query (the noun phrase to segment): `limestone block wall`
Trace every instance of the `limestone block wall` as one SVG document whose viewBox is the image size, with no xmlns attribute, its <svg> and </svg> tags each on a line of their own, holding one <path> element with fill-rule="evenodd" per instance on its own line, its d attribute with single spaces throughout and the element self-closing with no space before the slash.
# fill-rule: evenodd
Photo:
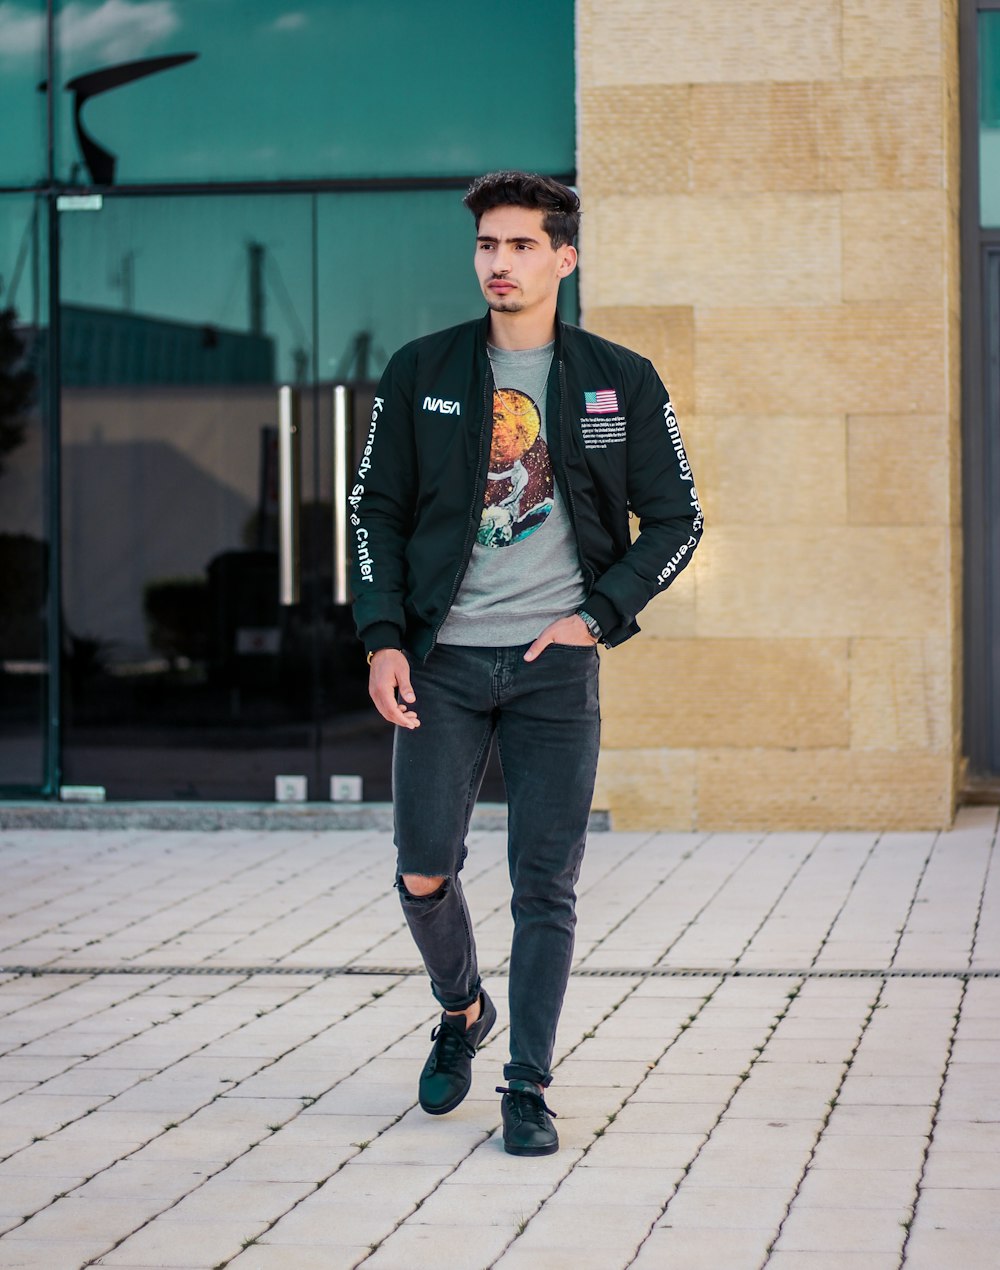
<svg viewBox="0 0 1000 1270">
<path fill-rule="evenodd" d="M 644 634 L 602 659 L 604 744 L 597 799 L 623 828 L 938 827 L 952 818 L 959 756 L 960 580 L 957 3 L 949 0 L 578 0 L 578 173 L 584 208 L 581 261 L 582 323 L 651 357 L 674 397 L 706 514 L 706 535 L 691 567 L 639 617 Z"/>
</svg>

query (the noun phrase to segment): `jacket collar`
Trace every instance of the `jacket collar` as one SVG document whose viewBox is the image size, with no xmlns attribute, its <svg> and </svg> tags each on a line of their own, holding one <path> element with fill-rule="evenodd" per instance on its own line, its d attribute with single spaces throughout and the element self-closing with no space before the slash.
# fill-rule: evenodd
<svg viewBox="0 0 1000 1270">
<path fill-rule="evenodd" d="M 488 309 L 478 324 L 477 339 L 477 350 L 480 356 L 486 358 L 490 319 L 490 310 Z M 563 334 L 565 325 L 557 311 L 556 316 L 554 359 L 557 361 L 561 359 L 563 350 Z"/>
</svg>

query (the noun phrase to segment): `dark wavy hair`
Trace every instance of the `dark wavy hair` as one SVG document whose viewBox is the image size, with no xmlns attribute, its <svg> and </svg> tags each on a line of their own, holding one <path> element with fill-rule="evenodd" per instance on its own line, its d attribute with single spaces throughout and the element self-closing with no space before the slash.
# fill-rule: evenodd
<svg viewBox="0 0 1000 1270">
<path fill-rule="evenodd" d="M 549 177 L 515 170 L 489 173 L 478 178 L 473 182 L 463 200 L 474 216 L 477 230 L 484 213 L 505 205 L 542 210 L 543 214 L 542 226 L 549 237 L 553 248 L 575 244 L 580 222 L 580 200 L 573 190 Z"/>
</svg>

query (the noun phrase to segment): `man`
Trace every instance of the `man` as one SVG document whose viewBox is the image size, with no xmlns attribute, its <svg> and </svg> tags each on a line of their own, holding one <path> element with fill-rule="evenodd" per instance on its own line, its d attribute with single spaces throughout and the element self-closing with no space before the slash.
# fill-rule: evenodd
<svg viewBox="0 0 1000 1270">
<path fill-rule="evenodd" d="M 394 726 L 393 783 L 398 888 L 404 913 L 443 1013 L 418 1085 L 423 1109 L 439 1115 L 458 1107 L 471 1085 L 471 1060 L 496 1021 L 496 1009 L 480 982 L 472 924 L 460 881 L 469 823 L 493 736 L 497 741 L 509 803 L 508 849 L 514 930 L 509 969 L 510 1053 L 501 1107 L 505 1150 L 516 1155 L 546 1155 L 558 1149 L 558 1138 L 544 1097 L 573 950 L 576 884 L 583 855 L 599 747 L 597 642 L 613 648 L 638 631 L 634 615 L 686 565 L 702 533 L 701 510 L 669 397 L 648 360 L 558 320 L 558 286 L 576 267 L 579 202 L 574 192 L 549 178 L 502 171 L 476 180 L 464 200 L 476 222 L 475 269 L 489 312 L 481 319 L 414 341 L 392 357 L 380 384 L 348 514 L 356 547 L 353 580 L 357 628 L 368 652 L 371 696 L 381 715 Z M 630 542 L 629 512 L 639 519 L 639 535 Z"/>
</svg>

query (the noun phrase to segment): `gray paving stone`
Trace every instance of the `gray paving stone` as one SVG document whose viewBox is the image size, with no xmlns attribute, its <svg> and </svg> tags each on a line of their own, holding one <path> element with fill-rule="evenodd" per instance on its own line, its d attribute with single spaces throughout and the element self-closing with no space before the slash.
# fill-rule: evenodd
<svg viewBox="0 0 1000 1270">
<path fill-rule="evenodd" d="M 643 1245 L 637 1257 L 630 1263 L 630 1270 L 696 1270 L 717 1270 L 724 1266 L 728 1270 L 756 1270 L 762 1263 L 770 1238 L 769 1232 L 758 1228 L 719 1230 L 692 1228 L 669 1229 L 661 1226 L 656 1228 Z"/>
<path fill-rule="evenodd" d="M 142 959 L 150 974 L 4 976 L 0 970 L 0 1033 L 11 1048 L 0 1060 L 0 1087 L 29 1086 L 0 1106 L 0 1207 L 32 1210 L 69 1191 L 44 1217 L 56 1239 L 0 1238 L 0 1263 L 78 1267 L 93 1248 L 74 1242 L 72 1213 L 108 1248 L 121 1210 L 150 1215 L 190 1196 L 124 1243 L 107 1265 L 214 1265 L 220 1247 L 234 1266 L 304 1270 L 353 1265 L 380 1241 L 379 1266 L 413 1269 L 466 1242 L 472 1214 L 509 1241 L 506 1213 L 523 1235 L 490 1250 L 506 1270 L 624 1270 L 640 1242 L 639 1269 L 758 1270 L 785 1208 L 793 1206 L 771 1265 L 783 1270 L 897 1270 L 906 1208 L 919 1174 L 962 986 L 956 979 L 642 977 L 572 978 L 560 1030 L 553 1092 L 565 1148 L 555 1156 L 525 1161 L 502 1152 L 495 1084 L 506 1052 L 505 1017 L 475 1068 L 472 1095 L 441 1122 L 415 1109 L 415 1081 L 437 1013 L 422 976 L 325 976 L 282 973 L 295 964 L 418 965 L 386 877 L 388 833 L 15 832 L 0 836 L 0 870 L 17 913 L 6 924 L 25 960 L 58 957 L 65 966 Z M 663 965 L 752 963 L 887 966 L 897 928 L 905 922 L 904 964 L 964 965 L 996 820 L 996 812 L 963 815 L 948 835 L 612 835 L 591 846 L 582 877 L 577 965 L 646 968 L 675 942 Z M 906 1265 L 975 1269 L 993 1238 L 994 1164 L 1000 1142 L 1000 982 L 968 982 Z M 511 935 L 502 833 L 475 834 L 466 873 L 485 965 L 505 965 Z M 977 956 L 1000 956 L 990 925 L 1000 913 L 1000 881 L 989 880 Z M 187 977 L 154 973 L 157 964 L 208 959 L 233 973 Z M 822 1220 L 831 1220 L 833 1244 L 788 1248 Z M 827 1105 L 863 1027 L 867 1028 L 834 1110 Z M 603 1211 L 611 1242 L 595 1248 L 587 1222 Z M 239 1246 L 284 1205 L 295 1205 L 244 1252 Z M 59 1113 L 74 1112 L 71 1123 L 28 1145 Z M 243 978 L 236 970 L 272 959 L 274 973 Z M 226 1209 L 240 1212 L 239 1237 L 224 1227 Z M 889 1222 L 892 1248 L 875 1248 Z M 502 1004 L 506 980 L 489 979 Z M 207 1226 L 219 1248 L 198 1241 Z"/>
<path fill-rule="evenodd" d="M 899 1270 L 899 1258 L 897 1253 L 800 1251 L 783 1251 L 779 1249 L 772 1252 L 766 1263 L 770 1270 L 835 1270 Z M 944 1270 L 939 1266 L 936 1270 Z"/>
<path fill-rule="evenodd" d="M 994 1188 L 941 1188 L 929 1186 L 921 1189 L 914 1220 L 914 1231 L 920 1231 L 941 1229 L 962 1232 L 985 1231 L 1000 1232 L 1000 1193 Z"/>
<path fill-rule="evenodd" d="M 902 1247 L 905 1232 L 902 1222 L 910 1218 L 910 1209 L 904 1205 L 881 1208 L 827 1207 L 811 1207 L 795 1204 L 785 1221 L 775 1248 L 779 1251 L 850 1252 L 876 1252 L 895 1253 Z"/>
<path fill-rule="evenodd" d="M 906 1270 L 940 1270 L 944 1267 L 960 1267 L 964 1270 L 995 1270 L 997 1264 L 996 1235 L 988 1231 L 933 1230 L 923 1228 L 918 1232 L 915 1228 L 907 1247 Z"/>
<path fill-rule="evenodd" d="M 314 1246 L 300 1245 L 270 1245 L 259 1243 L 252 1246 L 227 1264 L 235 1270 L 351 1270 L 370 1253 L 369 1245 L 346 1246 L 329 1243 Z M 121 1270 L 135 1270 L 135 1268 L 122 1267 Z"/>
<path fill-rule="evenodd" d="M 760 1229 L 776 1234 L 788 1208 L 790 1192 L 788 1187 L 739 1186 L 735 1187 L 682 1185 L 677 1194 L 672 1198 L 658 1224 L 659 1228 L 717 1230 L 733 1230 Z"/>
</svg>

